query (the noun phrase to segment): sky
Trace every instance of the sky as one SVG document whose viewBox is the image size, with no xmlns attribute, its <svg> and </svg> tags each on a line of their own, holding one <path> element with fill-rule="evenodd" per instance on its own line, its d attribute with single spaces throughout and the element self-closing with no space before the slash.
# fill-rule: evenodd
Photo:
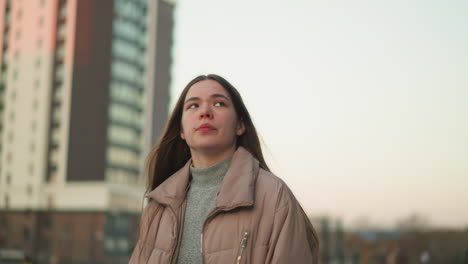
<svg viewBox="0 0 468 264">
<path fill-rule="evenodd" d="M 411 214 L 417 213 L 427 218 L 432 226 L 468 227 L 468 15 L 468 1 L 409 1 L 403 0 L 381 1 L 370 0 L 340 1 L 290 0 L 286 1 L 248 0 L 178 0 L 176 5 L 171 92 L 172 106 L 183 88 L 192 78 L 200 74 L 217 73 L 229 80 L 241 93 L 264 143 L 264 153 L 273 172 L 287 183 L 309 215 L 342 219 L 347 227 L 365 219 L 377 225 L 390 226 Z"/>
</svg>

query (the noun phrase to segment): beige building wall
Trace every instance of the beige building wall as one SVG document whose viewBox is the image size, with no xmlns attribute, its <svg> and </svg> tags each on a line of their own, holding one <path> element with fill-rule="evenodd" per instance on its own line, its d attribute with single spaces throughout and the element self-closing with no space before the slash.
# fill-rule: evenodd
<svg viewBox="0 0 468 264">
<path fill-rule="evenodd" d="M 77 15 L 79 4 L 103 8 L 111 2 L 97 4 L 92 0 L 40 0 L 36 1 L 11 1 L 10 33 L 7 53 L 0 55 L 8 57 L 8 69 L 6 77 L 6 90 L 3 95 L 5 105 L 3 113 L 1 138 L 2 150 L 0 154 L 0 208 L 21 209 L 94 210 L 116 210 L 141 211 L 144 189 L 143 169 L 137 181 L 120 178 L 108 178 L 104 169 L 99 180 L 90 180 L 70 181 L 70 164 L 77 160 L 77 156 L 86 157 L 86 152 L 70 149 L 70 142 L 78 138 L 83 129 L 77 126 L 73 113 L 81 113 L 87 109 L 86 97 L 79 99 L 79 95 L 72 95 L 77 86 L 76 77 L 76 50 L 84 47 L 76 47 Z M 147 30 L 148 34 L 146 82 L 145 92 L 144 122 L 147 127 L 143 130 L 141 167 L 151 144 L 158 135 L 167 118 L 169 71 L 171 60 L 173 1 L 148 1 L 148 18 L 150 22 Z M 106 142 L 101 140 L 95 144 L 96 150 L 106 152 Z M 79 164 L 73 168 L 74 178 L 79 177 Z M 0 0 L 0 15 L 4 10 L 6 0 Z M 157 26 L 161 19 L 167 22 L 162 28 Z M 161 15 L 160 3 L 164 5 L 165 15 Z M 108 104 L 103 93 L 100 103 Z M 50 171 L 49 164 L 55 164 L 56 169 Z M 62 80 L 60 85 L 54 85 L 57 79 Z M 156 69 L 163 69 L 164 73 L 159 73 Z M 77 147 L 83 141 L 77 140 Z M 56 60 L 62 61 L 58 67 Z M 75 134 L 71 133 L 75 124 Z M 5 26 L 0 23 L 0 30 Z M 163 34 L 159 38 L 155 34 Z M 84 74 L 79 78 L 87 78 Z"/>
<path fill-rule="evenodd" d="M 47 168 L 44 169 L 44 194 L 42 198 L 42 204 L 41 208 L 59 208 L 59 196 L 62 189 L 66 186 L 65 177 L 67 170 L 68 147 L 70 119 L 69 115 L 71 102 L 72 78 L 73 69 L 72 68 L 74 57 L 75 42 L 76 18 L 76 10 L 77 0 L 67 0 L 65 5 L 62 6 L 58 11 L 54 12 L 54 6 L 58 4 L 58 0 L 54 0 L 50 2 L 51 20 L 50 34 L 54 34 L 54 28 L 57 36 L 51 40 L 55 42 L 55 38 L 61 38 L 63 41 L 63 49 L 59 47 L 59 51 L 54 50 L 58 57 L 63 56 L 63 69 L 61 91 L 55 93 L 55 99 L 61 102 L 61 106 L 59 111 L 54 111 L 53 115 L 60 122 L 60 128 L 53 133 L 50 138 L 58 143 L 57 149 L 51 153 L 45 152 L 50 155 L 49 159 L 54 160 L 57 165 L 57 170 L 49 176 L 51 180 L 47 181 Z M 55 18 L 58 16 L 65 18 L 65 22 L 62 28 L 55 29 Z M 52 80 L 49 84 L 49 91 L 51 91 Z M 49 70 L 52 72 L 52 65 Z M 50 143 L 48 138 L 46 141 Z"/>
<path fill-rule="evenodd" d="M 52 6 L 54 1 L 35 1 L 30 3 L 23 1 L 11 1 L 10 33 L 7 53 L 1 55 L 8 56 L 8 68 L 6 77 L 5 106 L 3 126 L 2 144 L 3 148 L 1 162 L 0 206 L 8 206 L 14 208 L 37 208 L 43 206 L 41 200 L 43 196 L 45 161 L 47 157 L 47 137 L 48 133 L 50 92 L 49 85 L 51 80 L 50 69 L 53 57 L 53 40 L 50 35 L 55 23 L 53 19 L 55 15 Z"/>
</svg>

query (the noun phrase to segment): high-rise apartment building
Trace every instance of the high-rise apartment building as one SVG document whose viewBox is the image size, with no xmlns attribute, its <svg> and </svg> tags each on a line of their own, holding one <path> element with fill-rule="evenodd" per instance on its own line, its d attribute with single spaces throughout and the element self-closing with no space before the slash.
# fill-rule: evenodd
<svg viewBox="0 0 468 264">
<path fill-rule="evenodd" d="M 56 216 L 61 212 L 97 212 L 96 219 L 104 217 L 103 228 L 109 230 L 109 214 L 139 212 L 142 207 L 143 195 L 143 166 L 145 156 L 163 128 L 167 115 L 169 90 L 174 1 L 165 0 L 115 0 L 111 1 L 79 0 L 38 0 L 32 1 L 0 0 L 0 211 L 51 212 Z M 10 235 L 17 226 L 7 223 L 8 228 L 0 228 L 0 249 L 4 238 Z M 99 238 L 111 248 L 118 244 L 124 245 L 124 240 L 106 241 L 105 234 Z M 31 230 L 20 232 L 26 237 L 31 238 Z"/>
</svg>

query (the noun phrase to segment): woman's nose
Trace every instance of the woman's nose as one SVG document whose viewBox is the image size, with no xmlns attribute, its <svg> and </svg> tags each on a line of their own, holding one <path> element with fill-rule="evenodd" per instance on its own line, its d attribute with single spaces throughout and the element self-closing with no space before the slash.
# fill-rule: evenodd
<svg viewBox="0 0 468 264">
<path fill-rule="evenodd" d="M 200 115 L 200 119 L 206 118 L 211 119 L 213 116 L 211 109 L 209 106 L 202 106 L 200 110 L 201 110 Z"/>
</svg>

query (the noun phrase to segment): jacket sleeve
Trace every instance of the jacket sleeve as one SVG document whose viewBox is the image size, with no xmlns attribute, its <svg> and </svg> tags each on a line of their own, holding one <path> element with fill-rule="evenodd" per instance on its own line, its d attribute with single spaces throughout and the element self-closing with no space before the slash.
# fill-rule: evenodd
<svg viewBox="0 0 468 264">
<path fill-rule="evenodd" d="M 150 255 L 152 247 L 147 245 L 150 244 L 146 241 L 148 236 L 149 231 L 152 220 L 157 212 L 160 206 L 155 206 L 154 203 L 149 202 L 145 208 L 142 213 L 140 220 L 139 233 L 137 242 L 134 248 L 128 264 L 133 264 L 146 263 L 148 259 L 144 259 Z"/>
<path fill-rule="evenodd" d="M 293 263 L 297 264 L 306 263 L 318 264 L 319 242 L 315 231 L 310 221 L 290 190 L 285 186 L 282 187 L 278 201 L 274 219 L 272 234 L 270 241 L 269 250 L 267 254 L 267 263 Z"/>
</svg>

